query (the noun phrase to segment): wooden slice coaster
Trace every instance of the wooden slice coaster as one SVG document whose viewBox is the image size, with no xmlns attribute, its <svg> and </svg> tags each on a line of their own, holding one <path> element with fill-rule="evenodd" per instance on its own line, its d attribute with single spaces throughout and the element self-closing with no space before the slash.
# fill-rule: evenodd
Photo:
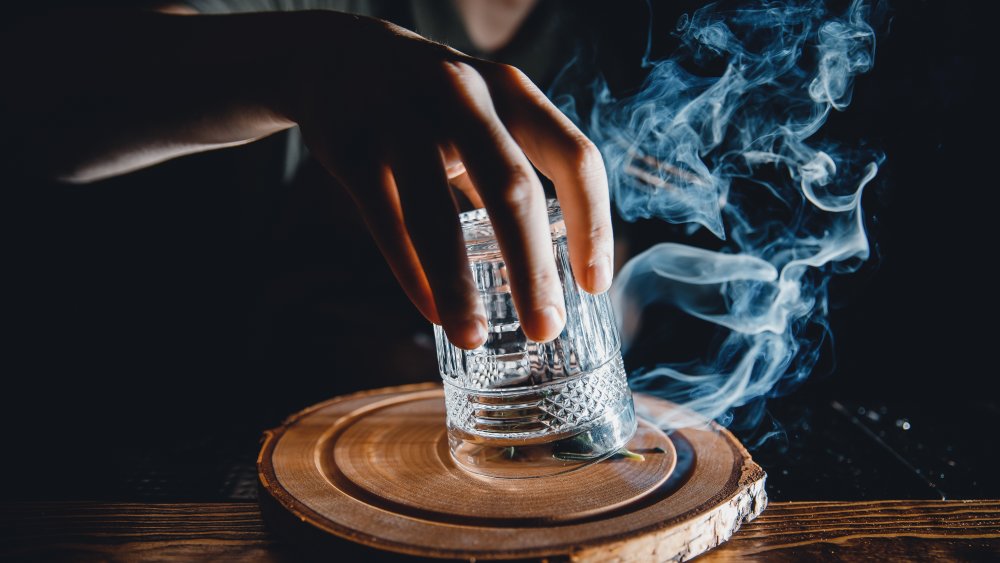
<svg viewBox="0 0 1000 563">
<path fill-rule="evenodd" d="M 666 560 L 690 558 L 724 541 L 744 522 L 754 518 L 765 506 L 764 473 L 729 432 L 714 426 L 675 431 L 669 438 L 649 422 L 643 421 L 628 448 L 646 459 L 613 458 L 567 474 L 533 479 L 493 479 L 474 475 L 457 467 L 448 452 L 442 389 L 433 383 L 375 390 L 337 398 L 314 406 L 290 418 L 284 425 L 266 434 L 258 462 L 262 509 L 271 527 L 314 555 L 388 557 L 390 553 L 453 559 L 517 559 L 561 556 L 576 560 Z M 675 404 L 636 394 L 637 412 L 657 420 L 681 412 Z"/>
<path fill-rule="evenodd" d="M 630 445 L 646 457 L 644 461 L 620 458 L 557 477 L 525 479 L 500 479 L 478 476 L 460 468 L 451 460 L 443 418 L 442 396 L 437 389 L 398 397 L 375 408 L 345 416 L 341 425 L 327 433 L 317 444 L 321 473 L 339 488 L 384 508 L 445 523 L 460 524 L 498 522 L 508 524 L 516 520 L 525 525 L 543 524 L 550 521 L 569 521 L 611 510 L 645 496 L 665 481 L 675 465 L 676 457 L 672 443 L 662 432 L 648 423 L 642 425 Z M 312 462 L 301 457 L 286 460 L 293 463 Z"/>
</svg>

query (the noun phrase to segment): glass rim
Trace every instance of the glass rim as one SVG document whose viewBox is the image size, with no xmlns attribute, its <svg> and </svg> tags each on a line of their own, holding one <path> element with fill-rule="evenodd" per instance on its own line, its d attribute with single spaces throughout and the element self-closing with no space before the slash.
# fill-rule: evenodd
<svg viewBox="0 0 1000 563">
<path fill-rule="evenodd" d="M 493 227 L 489 219 L 488 211 L 484 208 L 479 208 L 463 212 L 458 215 L 464 241 L 469 256 L 499 255 L 499 247 Z M 565 238 L 566 230 L 561 208 L 556 198 L 547 198 L 546 205 L 552 243 L 556 243 Z"/>
</svg>

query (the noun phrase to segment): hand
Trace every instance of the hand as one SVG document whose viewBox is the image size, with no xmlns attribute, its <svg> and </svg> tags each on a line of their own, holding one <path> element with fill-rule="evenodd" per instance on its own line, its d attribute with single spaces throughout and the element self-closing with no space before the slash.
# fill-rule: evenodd
<svg viewBox="0 0 1000 563">
<path fill-rule="evenodd" d="M 611 283 L 613 246 L 606 174 L 599 151 L 522 72 L 512 67 L 478 60 L 382 21 L 338 14 L 313 12 L 297 14 L 302 26 L 296 28 L 303 56 L 288 73 L 291 77 L 283 83 L 279 112 L 299 124 L 311 152 L 350 191 L 376 241 L 405 292 L 426 318 L 443 326 L 451 341 L 462 348 L 475 348 L 486 340 L 486 317 L 470 272 L 454 201 L 448 185 L 448 171 L 465 172 L 489 212 L 510 277 L 511 291 L 526 336 L 537 341 L 549 341 L 559 335 L 565 322 L 565 307 L 552 253 L 543 190 L 531 164 L 553 181 L 564 213 L 572 268 L 581 288 L 594 294 L 607 290 Z"/>
<path fill-rule="evenodd" d="M 612 240 L 606 175 L 599 151 L 522 73 L 512 67 L 480 61 L 385 22 L 327 11 L 210 16 L 178 16 L 125 11 L 106 13 L 70 13 L 21 21 L 0 33 L 0 45 L 32 56 L 11 58 L 5 74 L 17 88 L 0 89 L 4 106 L 18 108 L 0 132 L 0 146 L 11 147 L 18 166 L 66 181 L 87 182 L 117 175 L 180 156 L 245 143 L 299 124 L 312 152 L 351 192 L 394 273 L 413 302 L 429 320 L 441 324 L 454 344 L 470 349 L 485 341 L 485 316 L 471 277 L 446 171 L 468 171 L 456 184 L 474 190 L 489 211 L 509 273 L 512 293 L 526 336 L 539 342 L 555 338 L 564 326 L 565 310 L 550 245 L 543 192 L 531 164 L 553 180 L 564 213 L 572 268 L 580 285 L 589 292 L 604 292 L 611 282 Z"/>
</svg>

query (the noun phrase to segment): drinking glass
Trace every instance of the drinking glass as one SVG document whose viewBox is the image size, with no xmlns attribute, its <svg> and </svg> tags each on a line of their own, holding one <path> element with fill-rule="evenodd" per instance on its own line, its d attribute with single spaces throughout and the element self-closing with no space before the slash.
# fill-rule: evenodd
<svg viewBox="0 0 1000 563">
<path fill-rule="evenodd" d="M 620 343 L 608 294 L 592 295 L 582 290 L 575 281 L 569 261 L 563 217 L 556 199 L 547 202 L 552 248 L 565 299 L 567 321 L 564 329 L 554 341 L 542 343 L 529 340 L 522 331 L 511 296 L 507 271 L 485 209 L 461 213 L 460 219 L 473 275 L 487 315 L 488 336 L 484 346 L 467 351 L 450 344 L 441 326 L 434 326 L 439 369 L 444 383 L 449 447 L 455 463 L 469 471 L 493 477 L 521 478 L 551 475 L 577 469 L 610 456 L 624 447 L 636 430 L 636 420 L 620 352 Z"/>
</svg>

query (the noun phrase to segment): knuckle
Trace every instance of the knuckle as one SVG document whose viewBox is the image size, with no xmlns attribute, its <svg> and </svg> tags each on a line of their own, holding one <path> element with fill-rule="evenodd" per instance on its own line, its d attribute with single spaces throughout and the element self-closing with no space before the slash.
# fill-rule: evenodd
<svg viewBox="0 0 1000 563">
<path fill-rule="evenodd" d="M 540 97 L 546 99 L 531 79 L 520 69 L 512 65 L 499 63 L 489 62 L 488 66 L 484 67 L 484 71 L 489 77 L 500 85 L 522 94 L 527 94 L 532 98 Z"/>
<path fill-rule="evenodd" d="M 443 104 L 449 108 L 449 113 L 452 127 L 462 127 L 464 123 L 470 120 L 481 120 L 482 116 L 490 113 L 491 99 L 487 84 L 477 70 L 467 63 L 459 61 L 445 61 L 441 63 L 443 79 L 435 94 Z"/>
<path fill-rule="evenodd" d="M 596 246 L 609 244 L 613 239 L 612 227 L 608 221 L 598 221 L 589 228 L 589 238 Z"/>
<path fill-rule="evenodd" d="M 604 167 L 603 158 L 600 151 L 592 141 L 581 134 L 574 136 L 572 143 L 572 149 L 571 156 L 573 165 L 580 175 L 585 178 L 589 178 L 604 173 Z"/>
<path fill-rule="evenodd" d="M 526 74 L 518 68 L 512 65 L 506 64 L 495 64 L 494 69 L 495 67 L 497 73 L 499 74 L 505 79 L 511 82 L 523 84 L 530 81 Z"/>
<path fill-rule="evenodd" d="M 532 181 L 533 179 L 530 172 L 521 167 L 514 167 L 508 171 L 507 175 L 504 179 L 501 190 L 503 205 L 509 209 L 518 210 L 526 209 L 533 204 L 537 196 L 537 191 Z"/>
<path fill-rule="evenodd" d="M 441 71 L 448 77 L 458 81 L 466 80 L 470 73 L 475 71 L 465 63 L 460 61 L 446 60 L 441 61 Z"/>
<path fill-rule="evenodd" d="M 461 61 L 447 60 L 441 62 L 441 69 L 445 77 L 453 88 L 466 89 L 473 89 L 481 87 L 485 87 L 483 79 L 477 70 L 467 63 Z"/>
</svg>

